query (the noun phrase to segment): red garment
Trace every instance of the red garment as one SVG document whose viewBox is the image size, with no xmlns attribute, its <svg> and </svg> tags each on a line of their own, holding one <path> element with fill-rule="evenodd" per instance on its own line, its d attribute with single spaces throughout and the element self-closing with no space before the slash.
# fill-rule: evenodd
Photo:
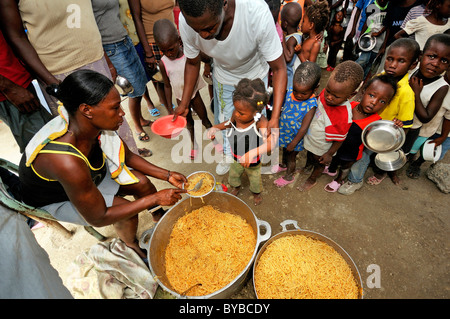
<svg viewBox="0 0 450 319">
<path fill-rule="evenodd" d="M 1 75 L 10 80 L 16 84 L 25 88 L 29 86 L 32 80 L 31 74 L 28 72 L 19 60 L 14 54 L 12 50 L 6 41 L 1 31 L 0 32 L 0 75 Z M 6 97 L 0 92 L 0 101 L 6 100 Z"/>
<path fill-rule="evenodd" d="M 375 113 L 365 118 L 357 120 L 353 120 L 354 123 L 360 128 L 362 132 L 367 125 L 375 121 L 380 120 L 381 120 L 381 117 L 376 113 Z M 359 150 L 358 155 L 356 160 L 359 160 L 362 156 L 363 151 L 364 149 L 364 145 L 362 142 L 359 147 Z M 351 102 L 352 109 L 358 105 L 359 105 L 359 102 L 355 101 Z"/>
<path fill-rule="evenodd" d="M 328 106 L 325 100 L 324 95 L 324 90 L 320 93 L 319 98 L 325 110 L 331 124 L 325 127 L 325 131 L 326 141 L 344 141 L 346 137 L 352 123 L 351 116 L 351 110 L 348 105 L 345 103 L 339 106 Z"/>
</svg>

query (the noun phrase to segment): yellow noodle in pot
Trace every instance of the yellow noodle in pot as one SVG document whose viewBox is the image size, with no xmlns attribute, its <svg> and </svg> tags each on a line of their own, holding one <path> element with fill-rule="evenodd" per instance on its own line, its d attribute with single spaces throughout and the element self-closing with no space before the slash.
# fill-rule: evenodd
<svg viewBox="0 0 450 319">
<path fill-rule="evenodd" d="M 197 286 L 190 290 L 187 294 L 191 296 L 200 296 L 212 293 L 224 287 L 236 278 L 245 268 L 251 259 L 256 245 L 256 235 L 250 224 L 240 216 L 233 214 L 219 211 L 210 205 L 206 205 L 179 218 L 174 225 L 165 254 L 166 275 L 171 285 L 176 292 L 181 293 L 200 282 L 202 286 Z"/>
<path fill-rule="evenodd" d="M 256 266 L 254 276 L 254 283 L 258 298 L 266 299 L 358 299 L 358 287 L 350 267 L 340 254 L 332 247 L 324 242 L 302 235 L 293 235 L 279 238 L 270 243 L 260 257 Z"/>
<path fill-rule="evenodd" d="M 197 191 L 189 191 L 188 193 L 193 196 L 201 196 L 206 194 L 212 190 L 215 185 L 214 184 L 214 180 L 209 173 L 198 173 L 193 175 L 188 178 L 188 182 L 185 186 L 185 189 L 191 189 L 203 178 L 204 178 L 201 186 Z"/>
</svg>

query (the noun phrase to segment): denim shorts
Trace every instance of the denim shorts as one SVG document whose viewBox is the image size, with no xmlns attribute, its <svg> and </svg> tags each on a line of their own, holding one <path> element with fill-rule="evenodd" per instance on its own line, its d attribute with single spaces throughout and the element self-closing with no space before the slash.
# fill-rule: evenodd
<svg viewBox="0 0 450 319">
<path fill-rule="evenodd" d="M 133 92 L 129 93 L 127 97 L 140 97 L 145 93 L 146 85 L 148 81 L 144 68 L 135 49 L 132 41 L 128 35 L 124 40 L 110 44 L 104 44 L 103 47 L 107 55 L 116 69 L 118 75 L 126 78 L 130 82 L 134 89 Z"/>
</svg>

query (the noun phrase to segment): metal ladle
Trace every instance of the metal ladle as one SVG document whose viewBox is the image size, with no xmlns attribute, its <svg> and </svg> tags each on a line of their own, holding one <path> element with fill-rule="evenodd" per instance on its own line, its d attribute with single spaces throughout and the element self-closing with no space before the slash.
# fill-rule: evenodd
<svg viewBox="0 0 450 319">
<path fill-rule="evenodd" d="M 133 86 L 131 84 L 125 77 L 118 75 L 117 76 L 115 82 L 115 86 L 121 96 L 128 95 L 128 94 L 133 92 L 134 90 Z M 123 101 L 129 97 L 127 96 L 121 101 Z"/>
</svg>

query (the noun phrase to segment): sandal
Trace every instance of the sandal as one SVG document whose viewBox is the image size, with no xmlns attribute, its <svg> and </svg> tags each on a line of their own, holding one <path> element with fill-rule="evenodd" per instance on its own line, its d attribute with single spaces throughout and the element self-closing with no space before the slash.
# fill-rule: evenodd
<svg viewBox="0 0 450 319">
<path fill-rule="evenodd" d="M 150 115 L 155 117 L 160 116 L 161 113 L 160 112 L 157 108 L 151 108 L 153 109 L 149 109 L 149 111 Z"/>
<path fill-rule="evenodd" d="M 282 177 L 279 178 L 274 181 L 274 183 L 277 187 L 281 187 L 280 188 L 285 186 L 294 182 L 295 179 L 294 178 L 291 180 L 290 181 L 285 179 Z"/>
<path fill-rule="evenodd" d="M 138 151 L 140 156 L 145 157 L 150 157 L 152 155 L 152 151 L 148 149 L 144 148 L 139 148 Z"/>
<path fill-rule="evenodd" d="M 372 185 L 372 186 L 380 184 L 386 177 L 388 175 L 384 174 L 382 178 L 378 178 L 374 175 L 368 178 L 367 180 L 367 184 Z"/>
<path fill-rule="evenodd" d="M 419 166 L 414 165 L 410 165 L 407 170 L 406 173 L 406 175 L 410 178 L 414 179 L 418 179 L 420 176 L 421 170 Z"/>
<path fill-rule="evenodd" d="M 148 142 L 150 139 L 147 133 L 145 132 L 140 132 L 142 133 L 137 133 L 139 140 L 143 142 Z"/>
<path fill-rule="evenodd" d="M 333 181 L 327 184 L 324 188 L 325 191 L 330 192 L 335 192 L 339 189 L 342 184 L 334 180 Z"/>
<path fill-rule="evenodd" d="M 284 171 L 288 170 L 286 169 L 288 168 L 282 167 L 278 164 L 279 165 L 274 165 L 271 167 L 271 171 L 273 174 L 278 173 Z"/>
<path fill-rule="evenodd" d="M 328 168 L 329 168 L 329 166 L 325 166 L 324 171 L 323 169 L 323 173 L 333 177 L 336 176 L 337 172 L 330 172 Z"/>
</svg>

